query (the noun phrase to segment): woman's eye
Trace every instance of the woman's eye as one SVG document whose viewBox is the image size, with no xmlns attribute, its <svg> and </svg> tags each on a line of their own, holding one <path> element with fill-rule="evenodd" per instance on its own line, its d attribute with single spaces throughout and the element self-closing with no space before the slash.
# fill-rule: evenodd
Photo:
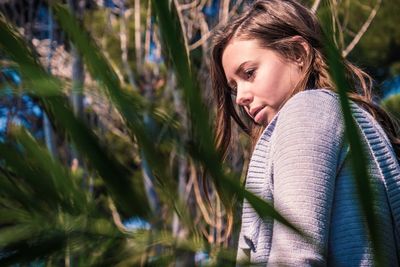
<svg viewBox="0 0 400 267">
<path fill-rule="evenodd" d="M 245 75 L 246 79 L 251 79 L 253 77 L 255 70 L 254 69 L 250 69 L 245 71 Z"/>
</svg>

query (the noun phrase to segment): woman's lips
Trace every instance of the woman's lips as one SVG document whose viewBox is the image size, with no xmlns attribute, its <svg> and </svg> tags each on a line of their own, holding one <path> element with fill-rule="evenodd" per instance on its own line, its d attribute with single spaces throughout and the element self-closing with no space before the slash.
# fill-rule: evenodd
<svg viewBox="0 0 400 267">
<path fill-rule="evenodd" d="M 265 122 L 265 118 L 266 106 L 262 106 L 262 107 L 256 109 L 254 113 L 253 114 L 253 119 L 256 123 L 261 124 Z"/>
</svg>

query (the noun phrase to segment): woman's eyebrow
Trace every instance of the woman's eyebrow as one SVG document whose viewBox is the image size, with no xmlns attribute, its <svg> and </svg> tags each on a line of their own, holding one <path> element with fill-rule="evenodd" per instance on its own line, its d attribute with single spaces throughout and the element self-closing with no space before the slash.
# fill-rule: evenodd
<svg viewBox="0 0 400 267">
<path fill-rule="evenodd" d="M 251 61 L 246 61 L 242 63 L 241 63 L 237 69 L 236 68 L 235 74 L 238 75 L 242 72 L 244 71 L 244 66 L 249 62 Z"/>
<path fill-rule="evenodd" d="M 240 73 L 244 71 L 244 66 L 249 62 L 251 61 L 246 61 L 244 62 L 243 62 L 239 65 L 235 71 L 235 75 L 240 75 Z M 227 85 L 231 88 L 233 88 L 233 83 L 235 82 L 231 80 L 227 80 Z"/>
</svg>

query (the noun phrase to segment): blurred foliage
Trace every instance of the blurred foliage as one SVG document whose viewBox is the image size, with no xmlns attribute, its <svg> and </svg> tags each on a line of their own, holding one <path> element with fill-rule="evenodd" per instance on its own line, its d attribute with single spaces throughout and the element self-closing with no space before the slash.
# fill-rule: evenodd
<svg viewBox="0 0 400 267">
<path fill-rule="evenodd" d="M 121 33 L 121 6 L 114 9 L 89 7 L 85 12 L 82 25 L 72 16 L 65 5 L 52 1 L 51 13 L 56 21 L 55 42 L 63 43 L 69 52 L 69 40 L 78 49 L 85 63 L 85 101 L 89 102 L 82 117 L 76 116 L 68 99 L 71 89 L 71 79 L 53 74 L 46 69 L 46 55 L 42 55 L 26 40 L 27 34 L 19 32 L 12 24 L 23 25 L 9 17 L 0 19 L 0 49 L 8 66 L 22 76 L 22 84 L 17 85 L 8 78 L 1 81 L 1 92 L 16 99 L 22 92 L 49 117 L 57 138 L 58 155 L 51 155 L 44 147 L 43 137 L 35 136 L 11 121 L 8 122 L 7 136 L 0 146 L 0 265 L 25 264 L 37 262 L 58 266 L 184 266 L 194 262 L 194 255 L 202 254 L 205 258 L 201 263 L 212 266 L 226 266 L 234 264 L 236 245 L 232 238 L 224 239 L 225 215 L 221 202 L 229 209 L 237 210 L 242 199 L 246 197 L 262 218 L 271 217 L 302 233 L 278 214 L 270 204 L 244 189 L 238 178 L 248 155 L 236 158 L 236 167 L 223 164 L 213 145 L 212 112 L 203 99 L 210 92 L 206 61 L 207 54 L 199 48 L 194 50 L 188 49 L 182 26 L 188 21 L 181 21 L 175 1 L 140 1 L 140 20 L 142 25 L 150 24 L 151 28 L 142 28 L 141 38 L 145 39 L 147 31 L 151 33 L 148 54 L 142 55 L 143 65 L 133 60 L 141 50 L 135 47 L 135 27 L 132 10 L 127 16 L 126 31 Z M 356 13 L 349 22 L 349 31 L 357 29 L 370 11 L 354 12 L 363 6 L 355 1 L 346 0 L 339 16 Z M 389 68 L 391 62 L 385 61 L 363 47 L 373 47 L 364 38 L 350 55 L 365 58 L 365 62 L 380 62 Z M 126 48 L 134 78 L 132 82 L 121 54 L 124 33 L 129 37 Z M 377 18 L 382 28 L 393 27 L 383 19 L 392 20 L 389 6 L 383 3 L 381 9 L 388 14 Z M 345 86 L 340 82 L 341 65 L 331 59 L 332 72 L 341 91 Z M 201 185 L 201 169 L 210 172 L 210 185 Z M 208 190 L 214 210 L 208 207 L 204 194 Z M 203 9 L 216 16 L 214 2 Z M 392 42 L 390 37 L 384 37 L 379 45 L 386 47 Z M 71 149 L 78 152 L 79 160 L 71 158 Z M 129 7 L 136 3 L 132 1 L 119 1 Z M 368 190 L 364 190 L 360 197 L 368 199 Z M 243 136 L 238 134 L 237 138 L 246 146 Z M 165 54 L 157 58 L 157 49 Z M 347 120 L 347 128 L 352 128 L 351 120 Z M 361 187 L 368 189 L 368 184 L 361 183 Z M 234 148 L 235 153 L 241 154 L 240 149 Z M 355 165 L 363 165 L 362 158 Z M 220 198 L 216 197 L 215 190 L 219 191 Z M 6 105 L 14 106 L 9 100 Z M 367 210 L 370 202 L 365 201 Z M 199 38 L 192 34 L 192 40 Z M 345 114 L 351 117 L 348 109 Z"/>
<path fill-rule="evenodd" d="M 400 29 L 396 25 L 399 20 L 398 15 L 400 12 L 400 6 L 396 0 L 387 0 L 383 1 L 379 10 L 374 20 L 363 37 L 350 56 L 350 60 L 357 62 L 368 69 L 374 76 L 378 82 L 382 82 L 383 80 L 400 74 L 399 63 L 400 65 Z M 357 15 L 361 13 L 354 9 L 351 14 L 356 17 L 351 19 L 358 22 Z M 359 4 L 358 10 L 362 9 L 362 5 Z"/>
<path fill-rule="evenodd" d="M 35 140 L 27 131 L 11 123 L 4 144 L 0 144 L 1 153 L 1 208 L 2 212 L 1 223 L 0 265 L 28 263 L 41 258 L 50 264 L 83 265 L 167 265 L 196 252 L 203 251 L 210 255 L 211 264 L 233 264 L 234 252 L 220 248 L 220 243 L 208 244 L 195 223 L 195 219 L 177 190 L 177 162 L 167 160 L 174 154 L 187 158 L 209 170 L 219 187 L 227 206 L 233 205 L 228 200 L 233 194 L 248 198 L 262 217 L 270 216 L 298 231 L 272 208 L 270 204 L 242 188 L 238 181 L 231 180 L 233 175 L 224 169 L 213 146 L 213 138 L 207 110 L 201 101 L 200 90 L 186 53 L 176 9 L 174 5 L 166 7 L 164 3 L 154 2 L 165 45 L 177 75 L 183 99 L 182 105 L 188 109 L 190 124 L 185 127 L 165 110 L 150 103 L 138 94 L 117 75 L 116 68 L 109 55 L 103 52 L 63 5 L 51 4 L 52 11 L 60 26 L 81 54 L 91 78 L 100 85 L 96 92 L 109 102 L 118 118 L 119 130 L 126 139 L 119 139 L 116 134 L 101 133 L 101 128 L 97 130 L 75 115 L 65 96 L 69 83 L 48 73 L 39 61 L 35 52 L 25 41 L 19 32 L 2 17 L 0 21 L 0 33 L 4 37 L 0 42 L 0 48 L 15 65 L 22 78 L 22 88 L 48 115 L 58 135 L 63 136 L 79 153 L 83 160 L 73 159 L 70 165 L 64 166 Z M 154 177 L 152 186 L 159 198 L 161 208 L 151 211 L 141 172 Z M 172 231 L 174 216 L 178 216 L 181 228 L 186 229 L 186 234 L 181 237 Z M 124 222 L 135 218 L 149 224 L 151 228 L 139 226 L 127 227 Z M 94 119 L 89 108 L 84 114 L 90 120 Z M 179 111 L 181 118 L 186 118 L 184 109 Z M 10 90 L 11 95 L 18 92 Z M 171 39 L 170 32 L 175 34 Z"/>
<path fill-rule="evenodd" d="M 399 94 L 388 97 L 387 99 L 386 99 L 381 103 L 384 108 L 397 120 L 400 121 L 400 96 Z"/>
<path fill-rule="evenodd" d="M 348 56 L 349 60 L 366 69 L 380 85 L 386 79 L 399 75 L 400 53 L 400 29 L 397 27 L 398 15 L 400 11 L 400 6 L 397 0 L 383 0 L 380 5 L 375 16 L 358 43 Z M 336 37 L 339 46 L 342 50 L 351 42 L 367 20 L 373 9 L 379 0 L 368 1 L 364 0 L 348 0 L 340 1 L 331 0 L 327 1 L 322 1 L 317 13 L 321 13 L 325 7 L 332 10 L 332 7 L 336 7 L 337 17 L 336 23 L 340 23 L 341 28 L 337 28 Z M 303 2 L 310 6 L 316 1 L 304 0 Z"/>
</svg>

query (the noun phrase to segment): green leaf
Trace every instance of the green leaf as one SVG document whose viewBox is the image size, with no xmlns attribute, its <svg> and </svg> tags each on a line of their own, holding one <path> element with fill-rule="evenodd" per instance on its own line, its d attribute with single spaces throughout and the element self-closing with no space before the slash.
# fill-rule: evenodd
<svg viewBox="0 0 400 267">
<path fill-rule="evenodd" d="M 23 181 L 26 182 L 32 190 L 32 194 L 28 196 L 43 202 L 41 202 L 41 208 L 46 208 L 47 207 L 54 210 L 57 209 L 58 204 L 63 204 L 57 191 L 54 190 L 54 186 L 50 180 L 47 176 L 47 173 L 41 169 L 31 165 L 30 163 L 25 161 L 26 159 L 19 152 L 16 148 L 10 145 L 0 144 L 0 152 L 2 159 L 4 159 L 7 165 L 16 173 L 18 177 L 26 179 Z"/>
<path fill-rule="evenodd" d="M 86 210 L 87 206 L 87 198 L 83 191 L 79 189 L 78 185 L 74 183 L 74 181 L 70 174 L 53 158 L 47 150 L 41 147 L 27 131 L 20 128 L 12 128 L 10 138 L 20 145 L 18 148 L 22 151 L 20 159 L 23 159 L 20 165 L 26 165 L 30 167 L 25 177 L 33 183 L 33 189 L 37 188 L 36 186 L 37 181 L 33 181 L 29 175 L 29 171 L 38 173 L 38 177 L 44 190 L 46 191 L 38 193 L 51 196 L 52 194 L 56 194 L 58 198 L 50 200 L 59 205 L 63 205 L 70 213 L 81 212 L 80 208 Z M 10 163 L 14 164 L 15 162 Z"/>
<path fill-rule="evenodd" d="M 17 225 L 19 226 L 15 226 L 3 227 L 0 231 L 0 248 L 2 248 L 10 245 L 11 244 L 17 243 L 22 241 L 29 240 L 34 234 L 34 232 L 32 228 L 24 225 Z"/>
<path fill-rule="evenodd" d="M 98 81 L 122 116 L 129 130 L 129 133 L 132 139 L 137 141 L 144 162 L 148 163 L 149 167 L 144 166 L 150 174 L 157 178 L 157 187 L 160 193 L 165 197 L 161 198 L 172 208 L 176 208 L 174 195 L 177 187 L 176 183 L 167 167 L 168 163 L 167 159 L 152 138 L 153 136 L 152 131 L 149 126 L 144 123 L 144 114 L 151 110 L 144 102 L 141 98 L 132 91 L 126 91 L 122 89 L 116 74 L 102 53 L 88 33 L 84 31 L 67 9 L 62 5 L 54 3 L 51 5 L 54 15 L 62 29 L 66 32 L 68 37 L 79 51 L 82 56 L 91 75 Z M 160 119 L 159 115 L 149 114 Z"/>
<path fill-rule="evenodd" d="M 183 91 L 186 107 L 189 112 L 190 119 L 193 129 L 191 140 L 193 142 L 189 146 L 188 151 L 190 155 L 201 162 L 209 172 L 220 191 L 222 198 L 226 206 L 231 205 L 231 200 L 225 196 L 237 194 L 241 197 L 245 197 L 262 218 L 271 217 L 292 229 L 298 233 L 302 232 L 277 213 L 270 204 L 262 200 L 250 192 L 242 188 L 238 181 L 236 182 L 224 174 L 221 159 L 217 153 L 214 146 L 214 138 L 211 130 L 209 112 L 203 104 L 199 86 L 197 85 L 194 72 L 191 68 L 190 61 L 188 56 L 176 6 L 174 1 L 161 1 L 153 0 L 152 2 L 155 8 L 159 26 L 164 43 L 167 49 L 175 71 L 179 85 Z"/>
<path fill-rule="evenodd" d="M 28 211 L 33 210 L 39 211 L 44 208 L 37 202 L 32 202 L 32 190 L 28 186 L 15 176 L 11 176 L 9 177 L 4 175 L 0 175 L 0 202 L 3 207 L 18 209 L 22 207 L 24 209 Z"/>
<path fill-rule="evenodd" d="M 345 125 L 345 135 L 350 147 L 350 156 L 355 182 L 357 186 L 358 197 L 360 201 L 362 210 L 366 217 L 368 230 L 370 235 L 375 256 L 375 264 L 378 266 L 383 266 L 384 258 L 383 246 L 384 242 L 381 238 L 378 233 L 379 224 L 377 214 L 376 206 L 373 205 L 375 197 L 373 193 L 373 188 L 370 181 L 370 176 L 367 170 L 368 163 L 362 143 L 360 134 L 357 129 L 359 129 L 352 115 L 347 93 L 350 86 L 344 72 L 345 68 L 342 61 L 342 57 L 335 44 L 332 38 L 333 34 L 331 31 L 332 27 L 329 18 L 326 16 L 322 18 L 325 26 L 324 43 L 329 67 L 329 71 L 338 91 Z"/>
<path fill-rule="evenodd" d="M 92 165 L 103 179 L 106 184 L 118 207 L 126 213 L 130 215 L 147 216 L 149 212 L 148 204 L 144 195 L 144 185 L 140 182 L 136 181 L 135 185 L 129 170 L 128 170 L 117 161 L 100 145 L 100 141 L 93 133 L 83 122 L 76 118 L 71 109 L 69 104 L 62 95 L 61 84 L 56 78 L 47 74 L 39 63 L 18 32 L 7 23 L 4 19 L 0 19 L 0 47 L 19 65 L 19 69 L 23 75 L 24 82 L 26 81 L 31 87 L 32 92 L 38 97 L 39 102 L 51 119 L 59 128 L 68 133 L 77 148 L 82 154 Z"/>
<path fill-rule="evenodd" d="M 29 229 L 25 230 L 21 227 L 14 229 L 8 228 L 4 231 L 5 230 L 0 231 L 0 238 L 7 238 L 7 234 L 11 236 L 13 234 L 18 237 L 20 237 L 21 241 L 13 243 L 11 242 L 7 242 L 8 246 L 2 247 L 2 255 L 0 258 L 0 266 L 8 266 L 14 264 L 29 263 L 35 260 L 39 259 L 43 259 L 47 256 L 51 255 L 56 252 L 62 250 L 65 246 L 67 242 L 67 238 L 65 234 L 59 232 L 53 233 L 42 233 L 40 239 L 29 235 Z M 18 240 L 15 237 L 14 240 Z"/>
</svg>

